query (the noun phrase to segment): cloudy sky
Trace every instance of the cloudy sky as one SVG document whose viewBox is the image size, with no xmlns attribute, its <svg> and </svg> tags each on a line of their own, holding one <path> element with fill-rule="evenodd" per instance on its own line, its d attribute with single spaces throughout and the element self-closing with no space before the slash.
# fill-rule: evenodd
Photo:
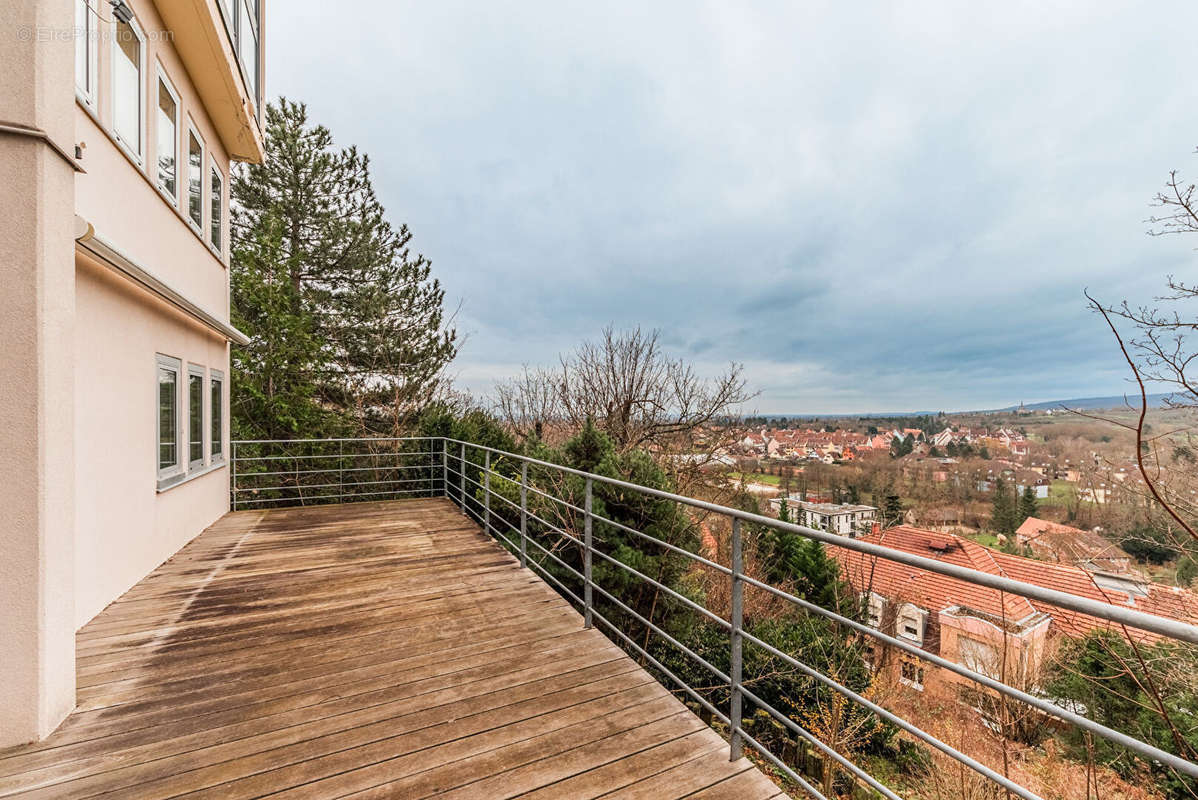
<svg viewBox="0 0 1198 800">
<path fill-rule="evenodd" d="M 749 410 L 803 413 L 977 408 L 1125 391 L 1117 354 L 1099 319 L 1085 311 L 1084 286 L 1106 299 L 1149 299 L 1168 274 L 1194 274 L 1197 242 L 1145 236 L 1148 201 L 1173 167 L 1198 176 L 1198 105 L 1192 87 L 1192 52 L 1179 32 L 1198 29 L 1198 2 L 721 2 L 433 2 L 289 0 L 271 5 L 267 29 L 268 91 L 308 102 L 312 118 L 372 155 L 375 184 L 392 219 L 410 224 L 416 248 L 431 258 L 468 339 L 454 368 L 459 383 L 480 395 L 524 364 L 547 364 L 609 323 L 660 329 L 669 348 L 712 373 L 737 360 L 760 395 Z"/>
</svg>

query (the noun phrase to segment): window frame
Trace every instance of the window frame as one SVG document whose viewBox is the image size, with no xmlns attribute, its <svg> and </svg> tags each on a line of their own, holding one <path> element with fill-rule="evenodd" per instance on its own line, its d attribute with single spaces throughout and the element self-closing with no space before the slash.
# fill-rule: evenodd
<svg viewBox="0 0 1198 800">
<path fill-rule="evenodd" d="M 146 35 L 134 15 L 127 24 L 139 41 L 138 87 L 139 123 L 138 143 L 129 143 L 118 129 L 115 110 L 115 100 L 117 96 L 117 71 L 114 63 L 109 70 L 109 79 L 110 103 L 113 107 L 110 127 L 110 131 L 117 143 L 132 160 L 145 170 L 145 150 L 148 149 L 146 80 L 147 58 Z M 121 23 L 113 20 L 114 30 L 112 37 L 112 57 L 114 62 L 123 57 L 120 53 L 120 38 L 116 33 L 115 26 Z"/>
<path fill-rule="evenodd" d="M 94 112 L 96 105 L 96 92 L 98 81 L 98 13 L 92 10 L 89 0 L 75 0 L 77 15 L 81 5 L 84 11 L 83 26 L 78 25 L 78 16 L 75 24 L 76 49 L 81 38 L 85 52 L 85 60 L 88 72 L 85 86 L 80 86 L 78 72 L 75 76 L 76 98 Z"/>
<path fill-rule="evenodd" d="M 886 598 L 872 591 L 867 593 L 866 598 L 866 624 L 877 630 L 881 630 L 884 624 L 887 604 Z M 875 604 L 877 609 L 876 622 L 874 612 Z"/>
<path fill-rule="evenodd" d="M 185 193 L 181 191 L 181 196 L 186 196 L 188 201 L 186 209 L 180 207 L 188 223 L 203 240 L 204 223 L 205 219 L 204 182 L 208 152 L 206 144 L 190 114 L 187 114 L 187 130 L 186 147 L 187 161 L 187 189 Z M 190 159 L 191 151 L 190 146 L 192 137 L 194 137 L 200 148 L 199 181 L 200 188 L 198 206 L 200 219 L 197 223 L 191 215 L 190 202 L 190 173 L 191 163 Z"/>
<path fill-rule="evenodd" d="M 155 185 L 161 195 L 167 199 L 176 209 L 182 211 L 181 204 L 179 199 L 181 192 L 180 169 L 181 139 L 180 135 L 182 111 L 182 104 L 178 93 L 162 65 L 160 60 L 157 65 L 155 89 L 164 86 L 175 103 L 174 136 L 174 149 L 175 191 L 173 195 L 168 194 L 167 190 L 160 185 L 158 164 L 159 150 L 158 112 L 161 110 L 158 101 L 159 94 L 155 91 L 155 151 L 154 168 L 152 177 Z"/>
<path fill-rule="evenodd" d="M 907 603 L 899 608 L 896 621 L 896 635 L 900 638 L 922 645 L 926 636 L 927 612 L 912 603 Z M 906 622 L 914 620 L 919 633 L 915 635 L 906 632 Z"/>
<path fill-rule="evenodd" d="M 155 462 L 159 484 L 184 474 L 181 443 L 182 376 L 183 372 L 181 359 L 159 353 L 155 355 L 154 388 L 155 393 L 154 406 L 156 410 L 155 420 L 156 436 Z M 174 415 L 175 429 L 174 445 L 175 449 L 175 459 L 174 464 L 163 466 L 161 462 L 161 450 L 163 443 L 161 393 L 161 384 L 160 373 L 163 369 L 173 371 L 175 375 L 175 411 Z"/>
<path fill-rule="evenodd" d="M 225 176 L 214 159 L 210 159 L 210 168 L 208 176 L 208 224 L 206 241 L 211 249 L 216 253 L 218 258 L 223 261 L 225 234 L 225 224 L 227 203 L 225 199 L 225 189 L 226 185 Z M 219 231 L 218 237 L 219 241 L 213 241 L 212 232 L 213 232 L 212 181 L 214 175 L 220 180 L 220 197 L 221 203 L 218 227 Z"/>
<path fill-rule="evenodd" d="M 187 428 L 184 440 L 187 446 L 187 471 L 190 472 L 205 468 L 207 462 L 206 453 L 207 435 L 206 430 L 207 416 L 204 411 L 207 404 L 205 396 L 207 385 L 206 371 L 203 366 L 189 362 L 187 366 L 187 405 L 186 416 Z M 191 390 L 193 378 L 199 378 L 199 449 L 200 455 L 198 459 L 192 459 L 191 455 L 192 439 L 192 403 Z"/>
<path fill-rule="evenodd" d="M 225 462 L 224 413 L 227 385 L 223 371 L 210 368 L 209 373 L 207 398 L 208 397 L 209 412 L 207 429 L 209 438 L 207 450 L 210 466 Z M 213 386 L 217 382 L 220 387 L 220 394 L 219 403 L 213 404 L 218 399 L 213 396 Z M 214 448 L 219 446 L 219 452 Z"/>
<path fill-rule="evenodd" d="M 259 9 L 257 0 L 241 0 L 230 0 L 236 7 L 234 13 L 235 18 L 234 23 L 235 34 L 233 40 L 236 60 L 243 73 L 243 81 L 254 107 L 255 114 L 260 116 L 261 46 Z M 242 58 L 242 46 L 243 36 L 242 19 L 250 19 L 251 34 L 255 44 L 255 63 L 248 66 Z"/>
</svg>

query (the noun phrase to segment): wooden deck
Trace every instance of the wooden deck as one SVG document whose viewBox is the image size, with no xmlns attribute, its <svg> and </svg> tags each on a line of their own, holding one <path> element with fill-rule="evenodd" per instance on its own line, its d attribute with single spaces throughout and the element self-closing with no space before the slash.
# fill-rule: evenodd
<svg viewBox="0 0 1198 800">
<path fill-rule="evenodd" d="M 0 751 L 0 797 L 252 798 L 267 795 L 294 798 L 653 798 L 783 798 L 777 787 L 745 759 L 729 764 L 726 743 L 602 634 L 583 629 L 580 615 L 444 499 L 230 513 L 107 608 L 77 634 L 78 707 L 57 732 L 41 743 Z"/>
</svg>

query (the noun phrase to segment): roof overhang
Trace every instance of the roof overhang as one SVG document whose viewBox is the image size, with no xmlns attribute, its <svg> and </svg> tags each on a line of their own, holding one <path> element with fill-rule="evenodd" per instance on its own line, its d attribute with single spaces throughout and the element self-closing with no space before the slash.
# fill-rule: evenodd
<svg viewBox="0 0 1198 800">
<path fill-rule="evenodd" d="M 249 93 L 223 19 L 215 0 L 172 0 L 157 4 L 160 15 L 173 36 L 173 44 L 184 64 L 230 158 L 234 160 L 259 163 L 265 158 L 264 140 L 257 116 L 257 99 Z"/>
<path fill-rule="evenodd" d="M 112 270 L 132 283 L 158 297 L 214 333 L 235 344 L 245 345 L 250 342 L 249 337 L 228 323 L 216 317 L 121 252 L 117 248 L 97 234 L 91 224 L 76 216 L 76 241 L 78 247 Z"/>
</svg>

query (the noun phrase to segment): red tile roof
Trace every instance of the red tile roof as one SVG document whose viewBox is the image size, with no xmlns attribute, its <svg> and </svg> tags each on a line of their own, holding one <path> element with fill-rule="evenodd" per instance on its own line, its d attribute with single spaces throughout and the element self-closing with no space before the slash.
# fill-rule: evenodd
<svg viewBox="0 0 1198 800">
<path fill-rule="evenodd" d="M 1089 572 L 1071 565 L 1049 563 L 1000 552 L 958 536 L 906 526 L 899 526 L 862 538 L 866 541 L 937 560 L 1104 602 L 1133 607 L 1144 612 L 1198 623 L 1198 596 L 1192 591 L 1148 583 L 1146 596 L 1133 596 L 1126 592 L 1098 586 Z M 859 591 L 873 591 L 890 599 L 913 603 L 934 613 L 957 605 L 1014 623 L 1041 611 L 1049 615 L 1056 630 L 1076 637 L 1094 629 L 1119 628 L 1104 620 L 973 584 L 969 582 L 831 545 L 827 552 L 839 561 L 844 577 Z M 1136 638 L 1152 639 L 1156 637 L 1135 631 Z"/>
</svg>

